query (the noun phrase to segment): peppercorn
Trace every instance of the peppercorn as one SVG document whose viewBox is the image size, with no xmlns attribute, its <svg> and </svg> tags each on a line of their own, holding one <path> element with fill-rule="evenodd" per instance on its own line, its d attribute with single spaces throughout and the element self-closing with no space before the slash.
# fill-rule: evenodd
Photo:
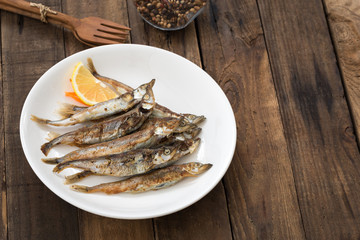
<svg viewBox="0 0 360 240">
<path fill-rule="evenodd" d="M 144 19 L 145 19 L 156 26 L 169 29 L 174 28 L 178 28 L 186 25 L 191 18 L 206 5 L 206 0 L 134 0 L 137 9 Z"/>
</svg>

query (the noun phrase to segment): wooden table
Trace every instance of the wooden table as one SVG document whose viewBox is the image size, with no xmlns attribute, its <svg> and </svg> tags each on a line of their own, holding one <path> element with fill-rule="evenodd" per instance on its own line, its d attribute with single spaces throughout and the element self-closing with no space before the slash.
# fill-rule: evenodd
<svg viewBox="0 0 360 240">
<path fill-rule="evenodd" d="M 203 199 L 182 211 L 160 218 L 141 220 L 118 220 L 97 216 L 80 210 L 64 201 L 47 189 L 34 173 L 25 159 L 19 139 L 19 118 L 23 103 L 32 86 L 43 73 L 60 60 L 87 47 L 78 42 L 71 33 L 55 26 L 44 24 L 39 21 L 1 11 L 1 34 L 0 103 L 2 107 L 0 117 L 1 145 L 0 160 L 1 198 L 0 239 L 226 239 L 360 239 L 360 160 L 359 147 L 360 125 L 360 2 L 356 0 L 270 0 L 211 0 L 205 10 L 196 21 L 183 30 L 175 32 L 163 32 L 150 27 L 141 20 L 131 0 L 96 1 L 92 0 L 42 0 L 51 8 L 77 17 L 98 16 L 132 27 L 131 42 L 159 47 L 179 54 L 199 65 L 215 79 L 229 98 L 236 117 L 238 135 L 235 154 L 231 165 L 222 181 Z"/>
</svg>

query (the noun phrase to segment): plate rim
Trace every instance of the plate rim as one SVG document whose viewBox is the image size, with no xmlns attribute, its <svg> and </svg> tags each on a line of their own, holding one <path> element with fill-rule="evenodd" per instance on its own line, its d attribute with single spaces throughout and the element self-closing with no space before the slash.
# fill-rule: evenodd
<svg viewBox="0 0 360 240">
<path fill-rule="evenodd" d="M 131 220 L 140 219 L 146 219 L 164 216 L 180 211 L 196 203 L 216 187 L 224 176 L 228 169 L 233 159 L 236 147 L 237 131 L 235 115 L 229 100 L 223 90 L 219 85 L 205 70 L 186 58 L 170 51 L 152 46 L 137 44 L 117 44 L 113 45 L 100 46 L 83 50 L 68 56 L 54 64 L 41 75 L 36 81 L 27 95 L 21 111 L 19 126 L 21 145 L 27 161 L 37 177 L 40 179 L 42 183 L 56 195 L 68 203 L 80 209 L 97 215 L 117 219 L 127 219 Z M 231 159 L 227 163 L 222 173 L 218 174 L 216 181 L 200 194 L 196 195 L 196 197 L 181 206 L 177 208 L 173 208 L 169 211 L 156 214 L 150 214 L 139 217 L 140 216 L 133 216 L 126 214 L 107 213 L 95 211 L 83 205 L 80 205 L 70 197 L 67 198 L 57 191 L 57 188 L 47 182 L 47 180 L 28 158 L 32 159 L 25 143 L 24 129 L 27 119 L 25 119 L 25 112 L 29 104 L 29 97 L 42 79 L 45 78 L 54 67 L 60 65 L 64 62 L 68 61 L 69 58 L 76 58 L 76 57 L 86 53 L 90 53 L 94 51 L 100 51 L 97 49 L 114 48 L 112 47 L 127 48 L 150 48 L 156 51 L 164 52 L 167 54 L 173 55 L 184 60 L 200 69 L 207 77 L 213 81 L 226 102 L 227 107 L 230 111 L 232 116 L 231 121 L 233 128 L 233 139 L 229 139 L 229 143 L 231 143 L 231 152 L 229 152 Z"/>
</svg>

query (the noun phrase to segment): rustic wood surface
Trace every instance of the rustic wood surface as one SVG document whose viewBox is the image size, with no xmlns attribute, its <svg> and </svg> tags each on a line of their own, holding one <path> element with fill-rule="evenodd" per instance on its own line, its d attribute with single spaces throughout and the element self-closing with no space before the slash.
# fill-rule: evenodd
<svg viewBox="0 0 360 240">
<path fill-rule="evenodd" d="M 117 220 L 99 216 L 80 210 L 57 197 L 38 179 L 28 164 L 22 151 L 19 135 L 19 119 L 23 103 L 32 86 L 42 74 L 57 62 L 70 55 L 88 48 L 77 40 L 71 33 L 59 27 L 44 24 L 36 20 L 1 11 L 0 104 L 2 108 L 0 115 L 1 145 L 0 160 L 1 198 L 0 239 L 220 239 L 360 239 L 360 156 L 359 151 L 360 113 L 360 3 L 354 0 L 306 0 L 302 1 L 280 0 L 267 1 L 259 0 L 209 0 L 204 12 L 184 30 L 173 32 L 165 32 L 154 29 L 143 21 L 137 13 L 132 0 L 95 1 L 91 0 L 41 0 L 53 9 L 80 18 L 90 16 L 102 17 L 132 27 L 128 42 L 154 46 L 168 50 L 183 56 L 201 67 L 213 77 L 226 94 L 235 113 L 237 128 L 237 144 L 233 160 L 225 176 L 211 192 L 197 203 L 179 212 L 158 218 L 141 220 Z"/>
</svg>

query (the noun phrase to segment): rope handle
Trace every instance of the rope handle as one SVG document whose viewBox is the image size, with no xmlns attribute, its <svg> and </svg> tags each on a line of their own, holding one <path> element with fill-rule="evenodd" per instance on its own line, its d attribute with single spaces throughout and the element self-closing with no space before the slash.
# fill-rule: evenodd
<svg viewBox="0 0 360 240">
<path fill-rule="evenodd" d="M 57 13 L 57 12 L 52 10 L 48 7 L 40 3 L 36 3 L 30 2 L 30 6 L 32 7 L 36 7 L 39 8 L 40 14 L 41 19 L 40 20 L 45 23 L 48 23 L 47 18 L 46 20 L 47 14 L 47 13 L 51 13 L 56 15 Z"/>
</svg>

